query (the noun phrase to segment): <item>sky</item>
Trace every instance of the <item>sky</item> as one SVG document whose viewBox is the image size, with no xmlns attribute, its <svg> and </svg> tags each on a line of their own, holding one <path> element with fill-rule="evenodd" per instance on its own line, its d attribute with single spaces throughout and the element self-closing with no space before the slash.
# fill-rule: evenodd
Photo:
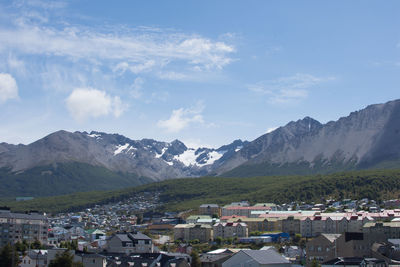
<svg viewBox="0 0 400 267">
<path fill-rule="evenodd" d="M 371 104 L 381 103 L 400 98 L 400 1 L 264 1 L 205 0 L 199 1 L 126 1 L 76 0 L 67 1 L 17 0 L 19 1 L 0 1 L 0 142 L 29 144 L 57 130 L 118 133 L 133 139 L 151 138 L 161 141 L 181 140 L 189 147 L 218 147 L 238 139 L 250 141 L 280 126 L 309 116 L 323 123 L 338 119 Z"/>
</svg>

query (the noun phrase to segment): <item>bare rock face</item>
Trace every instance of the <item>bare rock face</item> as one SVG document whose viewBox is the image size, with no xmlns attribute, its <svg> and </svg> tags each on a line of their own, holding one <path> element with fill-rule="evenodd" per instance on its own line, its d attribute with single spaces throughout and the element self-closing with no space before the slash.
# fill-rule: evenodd
<svg viewBox="0 0 400 267">
<path fill-rule="evenodd" d="M 288 165 L 299 164 L 308 165 L 311 172 L 315 165 L 320 166 L 320 170 L 335 163 L 339 171 L 341 166 L 351 166 L 355 169 L 371 168 L 387 161 L 395 161 L 400 159 L 400 99 L 383 104 L 372 105 L 360 111 L 352 112 L 349 116 L 341 118 L 335 122 L 329 122 L 323 125 L 309 117 L 288 124 L 258 138 L 250 143 L 235 155 L 221 165 L 215 173 L 221 174 L 243 165 L 249 166 L 260 164 L 280 166 L 287 168 Z"/>
<path fill-rule="evenodd" d="M 0 143 L 0 167 L 12 173 L 18 173 L 37 167 L 60 163 L 77 162 L 106 168 L 114 172 L 130 173 L 155 180 L 183 177 L 190 177 L 206 175 L 222 175 L 228 173 L 234 177 L 236 168 L 242 168 L 242 175 L 263 175 L 289 173 L 296 174 L 297 166 L 301 166 L 302 170 L 315 173 L 353 169 L 363 169 L 378 166 L 392 166 L 400 161 L 400 99 L 383 104 L 373 105 L 332 122 L 322 124 L 309 117 L 289 123 L 250 142 L 238 140 L 217 149 L 209 148 L 189 148 L 178 140 L 169 143 L 149 139 L 133 140 L 118 134 L 76 132 L 58 131 L 28 145 L 15 145 Z M 258 169 L 255 174 L 252 169 Z M 288 171 L 294 166 L 292 172 Z"/>
<path fill-rule="evenodd" d="M 29 145 L 12 145 L 4 143 L 0 143 L 0 168 L 8 168 L 13 172 L 24 171 L 39 166 L 44 166 L 56 163 L 77 162 L 104 167 L 112 171 L 119 172 L 135 173 L 139 176 L 160 180 L 171 178 L 197 176 L 206 174 L 211 167 L 216 161 L 234 154 L 237 149 L 247 143 L 238 140 L 231 144 L 218 149 L 202 148 L 196 149 L 188 148 L 178 140 L 169 143 L 156 141 L 151 139 L 133 140 L 117 134 L 109 134 L 98 132 L 77 132 L 57 131 Z"/>
</svg>

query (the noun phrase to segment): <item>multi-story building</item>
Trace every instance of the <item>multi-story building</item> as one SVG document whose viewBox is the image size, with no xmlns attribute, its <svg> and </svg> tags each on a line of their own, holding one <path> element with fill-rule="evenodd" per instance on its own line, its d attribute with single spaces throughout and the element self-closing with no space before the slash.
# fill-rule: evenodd
<svg viewBox="0 0 400 267">
<path fill-rule="evenodd" d="M 260 211 L 270 211 L 272 210 L 271 206 L 235 206 L 227 205 L 229 206 L 224 206 L 221 211 L 222 216 L 230 216 L 234 215 L 250 217 L 251 213 L 251 212 Z"/>
<path fill-rule="evenodd" d="M 214 215 L 219 216 L 221 215 L 220 208 L 218 204 L 204 204 L 199 207 L 199 214 L 202 215 L 208 215 L 212 216 Z"/>
<path fill-rule="evenodd" d="M 269 229 L 271 229 L 270 225 L 267 219 L 265 218 L 259 218 L 235 217 L 237 218 L 232 218 L 227 220 L 227 222 L 238 223 L 244 223 L 247 225 L 249 234 L 251 232 L 259 231 L 260 232 L 272 231 Z"/>
<path fill-rule="evenodd" d="M 21 213 L 13 213 L 8 209 L 2 208 L 0 211 L 0 247 L 5 245 L 9 243 L 13 244 L 19 241 L 25 241 L 29 243 L 33 243 L 37 240 L 43 244 L 47 245 L 48 241 L 48 222 L 47 217 L 41 214 L 32 212 L 27 214 Z"/>
<path fill-rule="evenodd" d="M 179 224 L 174 227 L 174 239 L 176 240 L 180 239 L 185 241 L 189 241 L 197 239 L 201 242 L 208 242 L 213 240 L 213 231 L 212 226 L 203 224 Z"/>
<path fill-rule="evenodd" d="M 214 239 L 217 237 L 228 238 L 232 238 L 236 237 L 238 238 L 243 237 L 247 237 L 248 236 L 248 232 L 247 225 L 244 223 L 235 223 L 229 222 L 227 223 L 218 223 L 213 226 L 213 233 Z"/>
<path fill-rule="evenodd" d="M 292 216 L 290 216 L 282 220 L 282 231 L 291 235 L 293 235 L 297 233 L 300 233 L 300 219 L 296 217 Z"/>
<path fill-rule="evenodd" d="M 398 221 L 395 221 L 391 222 L 370 222 L 366 223 L 363 227 L 363 233 L 370 237 L 370 243 L 377 242 L 387 241 L 389 239 L 399 239 L 400 237 L 400 222 Z"/>
</svg>

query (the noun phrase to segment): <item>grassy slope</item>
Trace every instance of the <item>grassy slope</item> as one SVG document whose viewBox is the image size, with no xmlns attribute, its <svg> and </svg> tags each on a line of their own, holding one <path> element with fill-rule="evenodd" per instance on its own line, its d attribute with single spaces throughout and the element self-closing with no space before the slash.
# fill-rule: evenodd
<svg viewBox="0 0 400 267">
<path fill-rule="evenodd" d="M 191 208 L 196 208 L 203 203 L 213 203 L 224 204 L 232 201 L 247 200 L 254 202 L 275 202 L 279 203 L 291 201 L 320 201 L 321 197 L 352 198 L 361 198 L 366 197 L 374 199 L 388 199 L 399 196 L 400 190 L 400 170 L 375 170 L 373 171 L 356 171 L 324 175 L 294 176 L 270 176 L 246 178 L 231 178 L 211 177 L 176 179 L 115 191 L 78 193 L 71 195 L 58 196 L 45 198 L 39 198 L 31 201 L 17 202 L 2 202 L 0 205 L 8 205 L 14 210 L 23 210 L 36 209 L 49 212 L 54 212 L 70 210 L 75 210 L 98 203 L 121 200 L 140 192 L 161 192 L 160 198 L 165 204 L 164 209 L 171 210 L 185 210 Z"/>
<path fill-rule="evenodd" d="M 36 167 L 21 173 L 13 173 L 4 168 L 0 169 L 0 194 L 2 198 L 21 196 L 46 196 L 66 194 L 70 194 L 76 192 L 99 190 L 109 190 L 140 185 L 151 181 L 150 179 L 142 178 L 132 174 L 113 172 L 105 168 L 82 163 L 72 162 L 74 163 L 60 163 L 55 166 L 46 166 Z"/>
<path fill-rule="evenodd" d="M 308 162 L 291 163 L 279 164 L 265 163 L 251 164 L 244 164 L 237 167 L 221 175 L 224 177 L 249 177 L 254 176 L 277 175 L 303 175 L 322 174 L 326 174 L 347 171 L 356 170 L 355 162 L 351 161 L 345 164 L 339 161 L 333 161 L 328 164 L 325 162 L 320 161 L 316 161 L 311 169 Z"/>
</svg>

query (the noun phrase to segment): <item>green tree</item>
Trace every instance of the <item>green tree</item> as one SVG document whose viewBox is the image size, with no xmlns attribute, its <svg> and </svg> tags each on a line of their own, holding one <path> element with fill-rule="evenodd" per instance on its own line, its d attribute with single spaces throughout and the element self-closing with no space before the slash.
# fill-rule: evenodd
<svg viewBox="0 0 400 267">
<path fill-rule="evenodd" d="M 215 241 L 218 246 L 220 246 L 221 245 L 223 241 L 222 237 L 219 236 L 215 238 Z"/>
<path fill-rule="evenodd" d="M 320 267 L 321 266 L 318 261 L 314 258 L 311 263 L 311 267 Z"/>
<path fill-rule="evenodd" d="M 13 267 L 18 266 L 18 255 L 14 247 L 9 244 L 8 244 L 4 246 L 0 252 L 0 267 Z"/>
<path fill-rule="evenodd" d="M 198 254 L 194 249 L 191 254 L 192 259 L 191 266 L 194 267 L 201 267 L 201 262 Z"/>
<path fill-rule="evenodd" d="M 28 248 L 28 244 L 26 242 L 22 242 L 18 241 L 14 244 L 14 246 L 17 251 L 22 253 L 23 255 L 25 252 Z"/>
<path fill-rule="evenodd" d="M 66 250 L 61 254 L 57 254 L 55 258 L 50 262 L 49 267 L 83 267 L 83 264 L 80 262 L 74 262 L 73 260 L 73 256 L 74 255 L 70 254 L 68 250 Z"/>
<path fill-rule="evenodd" d="M 293 244 L 298 245 L 302 237 L 300 233 L 299 235 L 298 233 L 294 235 L 292 239 Z"/>
<path fill-rule="evenodd" d="M 31 244 L 30 248 L 33 249 L 40 249 L 42 248 L 42 244 L 41 243 L 39 240 L 35 239 L 35 241 Z"/>
</svg>

